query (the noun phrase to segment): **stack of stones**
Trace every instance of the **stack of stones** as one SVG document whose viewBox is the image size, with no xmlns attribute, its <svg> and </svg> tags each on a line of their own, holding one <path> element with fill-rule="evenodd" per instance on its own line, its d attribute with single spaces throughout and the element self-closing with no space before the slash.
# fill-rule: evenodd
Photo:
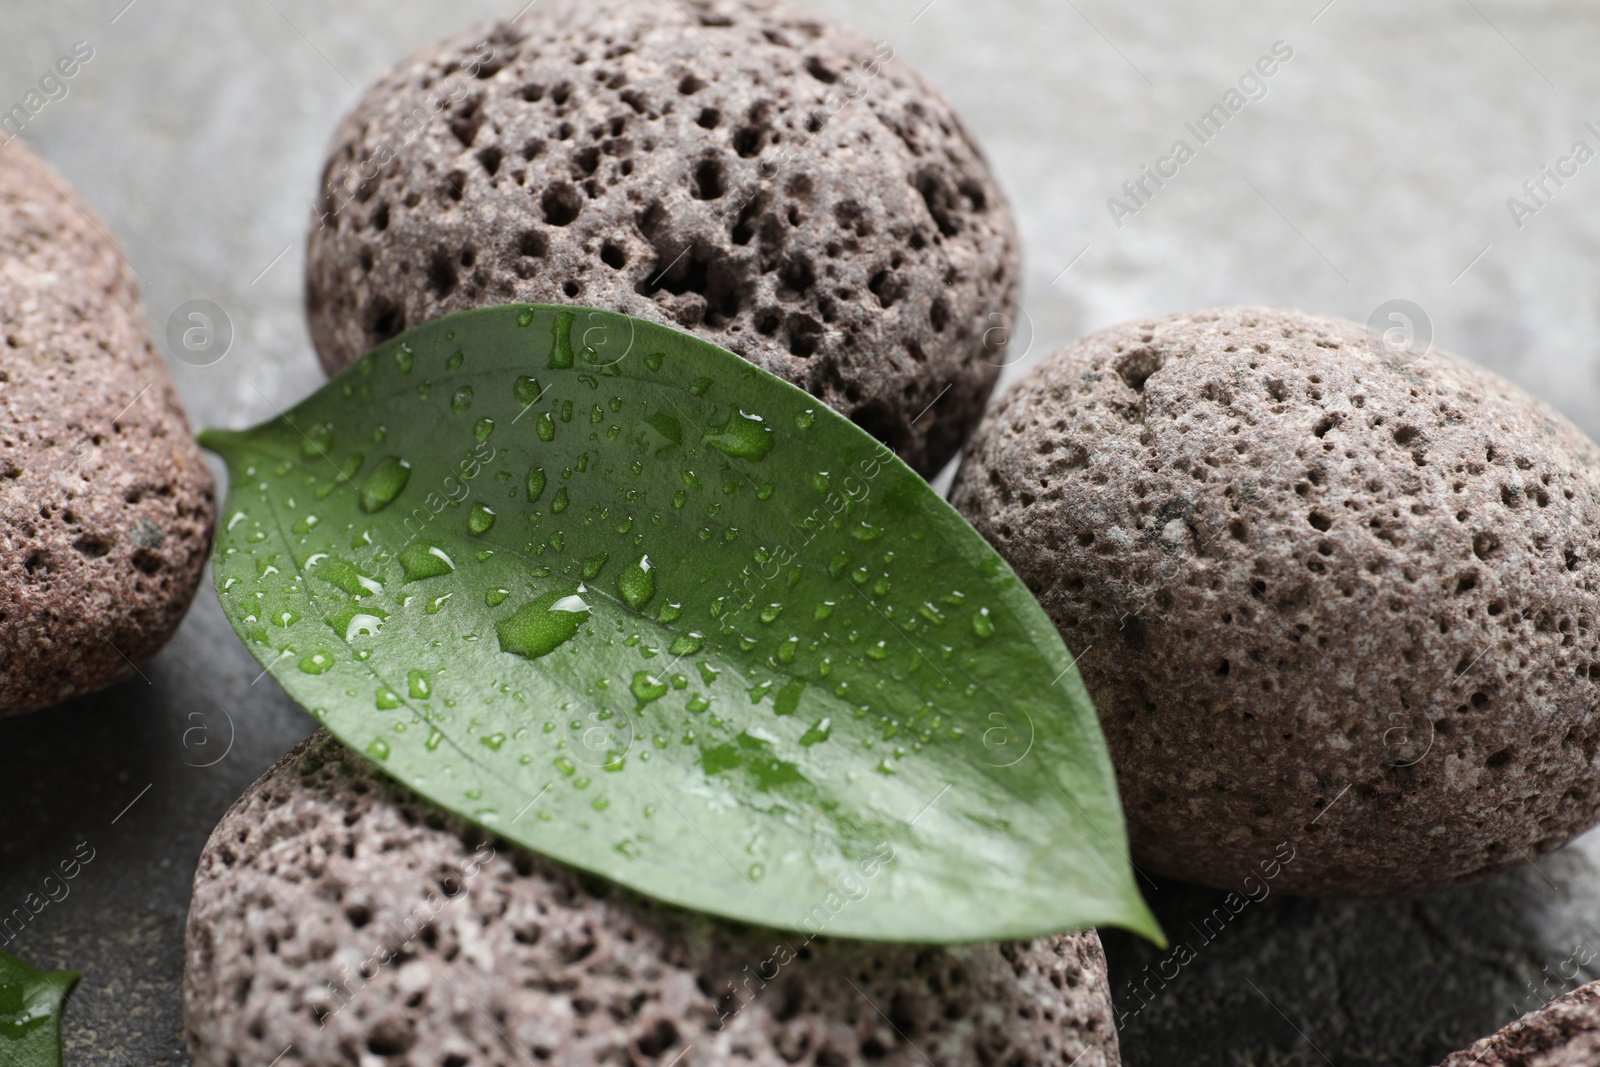
<svg viewBox="0 0 1600 1067">
<path fill-rule="evenodd" d="M 1004 194 L 947 100 L 918 72 L 837 22 L 765 0 L 558 0 L 428 47 L 380 79 L 342 123 L 332 144 L 308 251 L 306 305 L 320 358 L 334 372 L 398 332 L 449 311 L 520 301 L 598 306 L 687 329 L 812 392 L 930 476 L 966 446 L 950 499 L 1012 565 L 1080 657 L 1119 775 L 1135 862 L 1151 872 L 1227 889 L 1264 876 L 1288 894 L 1389 897 L 1479 880 L 1555 849 L 1599 819 L 1600 450 L 1544 403 L 1449 354 L 1399 360 L 1351 322 L 1277 309 L 1221 309 L 1137 322 L 1080 339 L 1043 361 L 985 416 L 1020 276 L 1018 240 Z M 222 820 L 201 859 L 190 916 L 184 1010 L 195 1064 L 815 1064 L 1065 1064 L 1104 1067 L 1120 1062 L 1104 957 L 1094 931 L 1009 944 L 941 948 L 820 941 L 690 914 L 580 875 L 443 814 L 319 732 L 283 759 Z M 193 594 L 213 526 L 211 485 L 141 321 L 129 269 L 58 176 L 17 147 L 0 157 L 3 474 L 0 714 L 30 710 L 115 681 L 167 639 Z M 1600 993 L 1587 986 L 1446 1060 L 1447 1067 L 1588 1064 L 1600 1056 Z"/>
</svg>

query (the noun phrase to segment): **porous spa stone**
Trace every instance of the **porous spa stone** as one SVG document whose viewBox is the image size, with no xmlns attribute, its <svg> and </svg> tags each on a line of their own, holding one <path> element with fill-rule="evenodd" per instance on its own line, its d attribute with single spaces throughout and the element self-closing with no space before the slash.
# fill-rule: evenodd
<svg viewBox="0 0 1600 1067">
<path fill-rule="evenodd" d="M 1600 1061 L 1600 983 L 1590 983 L 1552 1001 L 1536 1011 L 1530 1012 L 1497 1032 L 1446 1058 L 1439 1067 L 1591 1067 Z"/>
<path fill-rule="evenodd" d="M 1119 1063 L 1103 953 L 1094 931 L 1021 943 L 934 947 L 825 940 L 729 923 L 657 903 L 488 837 L 394 783 L 321 731 L 274 766 L 220 821 L 200 860 L 189 917 L 184 999 L 189 1048 L 195 1067 L 279 1061 L 279 1067 L 379 1061 L 397 1067 L 642 1064 L 838 1067 L 857 1063 L 1111 1067 Z"/>
<path fill-rule="evenodd" d="M 1015 568 L 1075 652 L 1114 757 L 1137 862 L 1169 876 L 1233 889 L 1272 866 L 1275 890 L 1302 894 L 1390 895 L 1461 883 L 1527 862 L 1597 822 L 1596 757 L 1600 742 L 1600 450 L 1550 407 L 1474 365 L 1440 351 L 1408 364 L 1380 356 L 1361 325 L 1273 309 L 1222 309 L 1148 320 L 1106 330 L 1065 346 L 998 402 L 974 436 L 950 498 Z"/>
<path fill-rule="evenodd" d="M 124 679 L 159 649 L 178 626 L 198 585 L 214 524 L 213 483 L 143 319 L 134 273 L 90 210 L 64 180 L 18 141 L 0 151 L 0 650 L 0 716 L 31 711 Z"/>
<path fill-rule="evenodd" d="M 1008 205 L 978 149 L 938 88 L 892 53 L 831 19 L 781 4 L 731 0 L 556 0 L 535 5 L 517 20 L 480 26 L 426 48 L 379 79 L 343 121 L 333 138 L 308 247 L 306 301 L 312 336 L 325 368 L 336 372 L 391 335 L 447 312 L 517 301 L 575 304 L 622 312 L 691 331 L 806 389 L 894 447 L 915 469 L 930 475 L 953 455 L 980 416 L 1003 361 L 1019 272 L 1017 239 Z"/>
</svg>

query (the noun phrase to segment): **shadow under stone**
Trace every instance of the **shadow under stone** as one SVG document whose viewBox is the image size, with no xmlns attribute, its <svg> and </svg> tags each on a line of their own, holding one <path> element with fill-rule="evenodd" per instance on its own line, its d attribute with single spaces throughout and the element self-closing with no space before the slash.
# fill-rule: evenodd
<svg viewBox="0 0 1600 1067">
<path fill-rule="evenodd" d="M 1123 1061 L 1127 1067 L 1270 1065 L 1281 1067 L 1426 1067 L 1597 975 L 1570 962 L 1573 944 L 1600 950 L 1600 932 L 1578 913 L 1593 918 L 1600 876 L 1580 844 L 1553 856 L 1479 884 L 1394 900 L 1318 900 L 1229 893 L 1162 879 L 1140 884 L 1173 945 L 1163 950 L 1121 931 L 1101 931 L 1109 962 Z M 1599 950 L 1577 956 L 1600 961 Z"/>
<path fill-rule="evenodd" d="M 205 841 L 222 814 L 266 768 L 316 726 L 270 678 L 259 678 L 260 669 L 227 625 L 207 576 L 183 625 L 168 645 L 133 678 L 108 689 L 24 716 L 0 719 L 0 777 L 7 798 L 0 806 L 0 948 L 42 968 L 81 970 L 83 977 L 67 1002 L 62 1024 L 66 1063 L 182 1064 L 185 1060 L 180 1000 L 184 930 L 194 870 Z"/>
</svg>

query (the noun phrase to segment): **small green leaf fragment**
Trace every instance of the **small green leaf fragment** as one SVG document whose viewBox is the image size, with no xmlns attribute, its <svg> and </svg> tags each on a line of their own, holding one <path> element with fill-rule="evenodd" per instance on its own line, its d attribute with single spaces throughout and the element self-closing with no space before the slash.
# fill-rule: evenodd
<svg viewBox="0 0 1600 1067">
<path fill-rule="evenodd" d="M 14 956 L 0 951 L 0 1062 L 10 1067 L 62 1067 L 60 1027 L 64 999 L 80 977 L 76 971 L 41 972 Z"/>
</svg>

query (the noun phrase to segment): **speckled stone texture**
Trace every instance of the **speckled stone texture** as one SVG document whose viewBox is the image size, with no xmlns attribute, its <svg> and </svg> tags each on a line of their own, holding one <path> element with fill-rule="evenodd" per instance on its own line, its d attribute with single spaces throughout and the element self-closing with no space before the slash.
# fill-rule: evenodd
<svg viewBox="0 0 1600 1067">
<path fill-rule="evenodd" d="M 895 448 L 916 470 L 929 475 L 953 455 L 978 419 L 998 375 L 1015 301 L 1019 253 L 1010 209 L 981 154 L 941 93 L 883 44 L 875 44 L 830 18 L 779 4 L 720 0 L 554 0 L 535 5 L 518 22 L 481 25 L 424 50 L 384 76 L 345 119 L 333 139 L 308 248 L 306 298 L 311 332 L 325 368 L 334 372 L 395 333 L 446 312 L 514 301 L 581 304 L 627 313 L 694 332 L 813 393 Z"/>
<path fill-rule="evenodd" d="M 124 679 L 163 645 L 181 621 L 198 584 L 215 520 L 212 482 L 160 357 L 147 334 L 132 271 L 92 213 L 61 177 L 17 141 L 0 152 L 0 521 L 0 716 L 31 711 Z"/>
<path fill-rule="evenodd" d="M 1524 1016 L 1501 1030 L 1446 1058 L 1438 1067 L 1591 1067 L 1600 1062 L 1600 981 L 1581 987 Z"/>
<path fill-rule="evenodd" d="M 184 1004 L 189 1046 L 195 1067 L 267 1063 L 282 1052 L 280 1066 L 366 1063 L 369 1055 L 395 1067 L 640 1064 L 842 1067 L 859 1063 L 1111 1067 L 1119 1063 L 1103 951 L 1094 932 L 1015 943 L 946 948 L 819 940 L 723 922 L 662 905 L 490 838 L 411 794 L 320 730 L 276 765 L 221 820 L 200 862 L 189 918 Z"/>
<path fill-rule="evenodd" d="M 1507 869 L 1557 847 L 1596 821 L 1597 684 L 1600 680 L 1600 450 L 1549 407 L 1482 369 L 1439 351 L 1407 366 L 1379 359 L 1361 326 L 1334 319 L 1270 309 L 1224 309 L 1138 322 L 1097 333 L 1059 350 L 1002 399 L 977 432 L 952 491 L 952 501 L 1016 568 L 1076 652 L 1117 766 L 1137 862 L 1170 876 L 1235 890 L 1290 848 L 1272 889 L 1300 894 L 1390 895 L 1446 886 Z"/>
</svg>

